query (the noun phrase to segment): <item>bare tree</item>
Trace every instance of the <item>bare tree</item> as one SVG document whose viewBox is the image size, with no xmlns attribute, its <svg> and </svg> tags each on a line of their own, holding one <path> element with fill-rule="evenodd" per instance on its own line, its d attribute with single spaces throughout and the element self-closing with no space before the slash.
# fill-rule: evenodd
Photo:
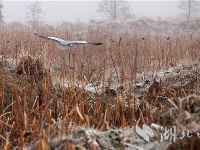
<svg viewBox="0 0 200 150">
<path fill-rule="evenodd" d="M 196 0 L 182 0 L 178 6 L 179 8 L 183 10 L 184 15 L 186 16 L 187 20 L 188 20 L 192 19 L 190 18 L 198 14 L 198 12 L 200 9 L 200 2 L 199 2 Z"/>
<path fill-rule="evenodd" d="M 26 19 L 30 25 L 34 28 L 40 25 L 42 21 L 43 15 L 43 14 L 40 2 L 36 1 L 30 4 L 30 5 L 26 7 L 27 10 L 26 15 Z"/>
<path fill-rule="evenodd" d="M 0 24 L 4 23 L 3 18 L 4 18 L 2 12 L 3 5 L 0 0 Z"/>
<path fill-rule="evenodd" d="M 124 18 L 126 19 L 131 17 L 132 16 L 133 16 L 131 12 L 130 7 L 128 1 L 124 0 L 102 0 L 101 2 L 100 0 L 98 7 L 97 12 L 101 12 L 108 16 L 110 18 L 114 20 L 120 18 Z"/>
</svg>

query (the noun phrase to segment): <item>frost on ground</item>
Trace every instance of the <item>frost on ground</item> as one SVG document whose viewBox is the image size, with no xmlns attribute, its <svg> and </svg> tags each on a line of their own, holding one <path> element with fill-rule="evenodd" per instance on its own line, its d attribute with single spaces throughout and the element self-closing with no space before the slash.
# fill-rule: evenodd
<svg viewBox="0 0 200 150">
<path fill-rule="evenodd" d="M 180 98 L 176 99 L 177 101 L 177 107 L 171 106 L 165 111 L 161 110 L 152 114 L 155 117 L 151 127 L 155 133 L 153 138 L 150 138 L 150 142 L 145 141 L 135 130 L 135 126 L 123 128 L 123 129 L 118 128 L 114 128 L 107 126 L 106 131 L 100 131 L 93 128 L 84 127 L 78 126 L 71 126 L 67 132 L 62 132 L 60 126 L 59 122 L 52 125 L 51 124 L 51 128 L 56 127 L 59 134 L 52 136 L 50 132 L 48 136 L 48 129 L 46 129 L 46 133 L 44 130 L 45 138 L 41 141 L 37 141 L 36 145 L 30 143 L 25 146 L 24 149 L 32 149 L 36 148 L 41 147 L 41 144 L 45 144 L 45 147 L 48 147 L 48 149 L 98 149 L 98 150 L 105 149 L 110 149 L 141 150 L 151 150 L 170 149 L 174 148 L 179 150 L 186 150 L 190 148 L 190 147 L 194 147 L 194 149 L 198 149 L 200 145 L 199 140 L 200 136 L 196 134 L 200 133 L 200 97 L 195 95 L 191 95 L 182 99 Z M 169 129 L 173 127 L 171 126 L 176 126 L 176 133 L 172 132 L 172 134 L 168 133 L 161 130 L 161 126 Z M 183 131 L 190 131 L 191 137 L 183 136 Z M 165 117 L 167 117 L 166 123 L 164 123 L 160 120 Z M 166 138 L 167 139 L 161 140 L 161 134 Z M 164 136 L 164 132 L 167 135 Z M 172 136 L 173 133 L 176 136 Z M 173 141 L 175 137 L 175 143 Z"/>
<path fill-rule="evenodd" d="M 199 149 L 199 125 L 200 65 L 198 20 L 187 23 L 179 21 L 155 20 L 143 18 L 136 21 L 97 22 L 90 26 L 84 26 L 83 30 L 78 30 L 71 25 L 64 24 L 56 26 L 42 25 L 37 31 L 43 35 L 51 35 L 66 39 L 76 39 L 81 37 L 85 40 L 104 42 L 102 46 L 74 46 L 69 52 L 59 51 L 54 43 L 43 41 L 35 37 L 30 29 L 24 26 L 12 27 L 3 25 L 0 29 L 5 36 L 1 36 L 2 47 L 5 48 L 0 57 L 0 101 L 0 116 L 0 149 L 106 149 Z M 148 142 L 136 132 L 136 127 L 142 129 L 144 124 L 152 128 L 154 135 Z M 172 139 L 162 133 L 176 126 L 176 134 L 172 133 Z"/>
<path fill-rule="evenodd" d="M 141 117 L 145 117 L 145 110 L 141 109 L 145 106 L 145 101 L 142 101 L 142 97 L 147 94 L 148 103 L 146 107 L 151 111 L 150 115 L 152 127 L 154 131 L 155 135 L 148 143 L 135 131 L 135 125 L 122 128 L 116 128 L 108 124 L 106 114 L 103 119 L 104 128 L 98 130 L 91 126 L 87 125 L 80 126 L 76 125 L 71 122 L 68 126 L 63 126 L 68 121 L 59 114 L 56 119 L 51 118 L 49 123 L 42 124 L 43 127 L 39 131 L 29 130 L 23 130 L 23 138 L 25 142 L 23 146 L 24 149 L 91 149 L 125 149 L 129 150 L 158 149 L 158 150 L 162 147 L 165 149 L 170 149 L 175 146 L 178 149 L 186 149 L 192 146 L 198 148 L 199 144 L 197 134 L 200 130 L 200 97 L 192 94 L 196 89 L 199 94 L 199 86 L 195 84 L 199 82 L 199 71 L 200 66 L 199 62 L 189 62 L 184 64 L 172 67 L 166 70 L 162 70 L 153 75 L 154 79 L 150 78 L 151 71 L 144 78 L 144 74 L 137 74 L 136 93 L 135 97 L 138 101 L 137 108 L 139 113 L 140 119 L 134 121 L 141 127 L 142 125 L 140 121 Z M 93 107 L 98 100 L 99 97 L 103 96 L 105 100 L 105 106 L 116 107 L 116 101 L 120 100 L 123 107 L 123 98 L 125 102 L 125 107 L 128 107 L 128 98 L 131 98 L 132 107 L 134 104 L 133 97 L 129 97 L 125 89 L 116 84 L 117 85 L 112 85 L 112 88 L 100 84 L 96 85 L 90 83 L 90 84 L 81 87 L 79 86 L 75 88 L 77 93 L 81 92 L 85 93 L 85 98 L 89 101 L 89 107 Z M 27 74 L 38 83 L 32 90 L 33 97 L 42 92 L 42 86 L 45 84 L 42 79 L 48 79 L 49 75 L 48 71 L 43 66 L 40 59 L 34 59 L 30 57 L 26 57 L 23 59 L 24 67 L 23 69 L 21 61 L 16 69 L 16 71 L 20 77 L 18 78 L 16 86 L 18 90 L 14 92 L 20 93 L 21 82 L 25 82 L 27 87 L 31 86 L 30 78 L 25 79 L 23 81 L 22 76 L 24 73 L 28 78 Z M 176 126 L 177 131 L 176 140 L 175 142 L 170 141 L 170 139 L 160 142 L 160 136 L 162 133 L 161 126 L 171 128 L 169 127 Z M 5 81 L 5 93 L 11 93 L 10 97 L 5 97 L 7 104 L 12 96 L 12 83 L 11 76 L 15 75 L 12 72 L 6 71 Z M 59 91 L 58 85 L 51 84 L 50 88 L 52 89 L 51 94 L 55 99 L 62 98 L 62 91 Z M 71 109 L 76 109 L 78 114 L 82 121 L 89 121 L 79 109 L 79 105 L 76 105 L 76 107 Z M 180 139 L 183 130 L 185 131 L 190 130 L 192 137 Z M 60 110 L 70 108 L 65 108 L 61 99 L 55 103 Z M 37 132 L 39 135 L 39 140 L 33 140 L 31 137 Z M 62 87 L 62 83 L 60 86 L 66 90 L 66 96 L 70 94 L 69 87 Z M 54 109 L 51 101 L 45 109 Z M 170 97 L 170 91 L 176 92 L 176 97 Z M 108 97 L 112 97 L 112 106 L 107 101 Z M 43 114 L 43 118 L 48 117 L 48 112 L 44 111 Z M 191 96 L 185 96 L 179 97 L 189 92 Z M 44 95 L 38 98 L 42 102 Z M 168 80 L 174 84 L 167 85 Z M 20 100 L 22 105 L 31 105 L 29 104 L 25 104 Z M 111 96 L 110 93 L 116 93 Z M 19 97 L 23 96 L 21 93 Z M 33 68 L 30 70 L 27 68 Z M 159 98 L 159 101 L 155 98 Z M 8 105 L 8 110 L 10 109 Z"/>
</svg>

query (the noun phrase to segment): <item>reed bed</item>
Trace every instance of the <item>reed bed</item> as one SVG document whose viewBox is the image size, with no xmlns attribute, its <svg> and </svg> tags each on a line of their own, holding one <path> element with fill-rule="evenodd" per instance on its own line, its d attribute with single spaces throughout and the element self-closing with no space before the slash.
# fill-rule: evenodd
<svg viewBox="0 0 200 150">
<path fill-rule="evenodd" d="M 101 131 L 105 131 L 111 128 L 118 128 L 122 129 L 134 126 L 136 123 L 140 125 L 144 124 L 150 124 L 155 121 L 155 112 L 151 109 L 155 107 L 157 112 L 162 111 L 173 105 L 173 103 L 165 102 L 163 106 L 158 105 L 160 101 L 159 95 L 164 95 L 168 99 L 188 96 L 189 95 L 199 95 L 199 70 L 196 74 L 192 81 L 185 86 L 177 86 L 175 90 L 169 86 L 175 81 L 171 78 L 161 84 L 166 84 L 166 90 L 159 89 L 156 82 L 152 84 L 152 88 L 147 95 L 143 92 L 139 99 L 137 96 L 138 81 L 146 81 L 143 79 L 149 75 L 151 80 L 155 80 L 157 72 L 182 64 L 191 63 L 200 61 L 200 46 L 198 42 L 199 37 L 198 33 L 190 35 L 186 32 L 172 33 L 166 36 L 164 32 L 158 31 L 159 35 L 149 30 L 128 31 L 121 33 L 117 33 L 104 26 L 96 24 L 95 26 L 85 25 L 81 28 L 71 24 L 65 24 L 53 26 L 49 25 L 45 25 L 32 29 L 20 24 L 18 25 L 8 25 L 0 27 L 0 46 L 2 59 L 0 72 L 1 74 L 0 97 L 1 101 L 0 108 L 0 147 L 6 149 L 23 148 L 31 144 L 33 149 L 51 149 L 47 140 L 59 135 L 59 138 L 76 126 L 91 128 Z M 65 39 L 78 40 L 80 39 L 95 42 L 103 42 L 103 46 L 96 46 L 88 45 L 71 47 L 70 51 L 60 51 L 53 42 L 38 38 L 32 33 L 37 33 L 46 36 L 53 36 Z M 102 89 L 100 93 L 94 88 L 96 92 L 92 92 L 85 90 L 88 84 L 95 86 L 101 85 Z M 73 142 L 68 142 L 68 149 L 75 149 Z M 13 65 L 15 69 L 9 70 L 5 69 L 5 65 L 9 65 Z M 11 64 L 7 64 L 10 57 L 14 60 Z M 144 102 L 137 106 L 138 99 Z M 188 75 L 188 79 L 184 78 L 179 80 L 188 80 L 192 77 Z M 96 149 L 91 144 L 90 149 Z M 146 90 L 144 86 L 142 91 Z"/>
</svg>

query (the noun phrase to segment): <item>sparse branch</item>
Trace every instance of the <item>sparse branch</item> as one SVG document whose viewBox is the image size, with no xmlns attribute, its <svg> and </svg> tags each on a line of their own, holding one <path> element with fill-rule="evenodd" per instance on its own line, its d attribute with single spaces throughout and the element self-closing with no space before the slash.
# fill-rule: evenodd
<svg viewBox="0 0 200 150">
<path fill-rule="evenodd" d="M 133 16 L 131 13 L 131 12 L 128 1 L 122 0 L 102 0 L 104 1 L 100 1 L 99 4 L 97 11 L 100 12 L 104 13 L 105 15 L 114 20 L 120 18 L 127 18 Z"/>
<path fill-rule="evenodd" d="M 200 2 L 196 0 L 182 0 L 178 6 L 179 8 L 183 10 L 183 13 L 186 17 L 188 21 L 189 20 L 196 15 L 197 15 L 200 9 Z"/>
<path fill-rule="evenodd" d="M 26 15 L 26 19 L 30 25 L 34 28 L 40 24 L 43 17 L 43 13 L 42 11 L 41 4 L 37 1 L 34 2 L 28 6 L 27 6 L 26 10 L 27 9 Z"/>
</svg>

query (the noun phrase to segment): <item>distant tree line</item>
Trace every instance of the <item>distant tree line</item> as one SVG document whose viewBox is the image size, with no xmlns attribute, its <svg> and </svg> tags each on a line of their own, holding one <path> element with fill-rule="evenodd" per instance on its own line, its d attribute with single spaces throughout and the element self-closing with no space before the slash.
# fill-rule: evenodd
<svg viewBox="0 0 200 150">
<path fill-rule="evenodd" d="M 113 20 L 120 19 L 126 19 L 133 18 L 134 16 L 130 8 L 130 5 L 128 1 L 126 0 L 103 0 L 98 3 L 98 7 L 97 12 L 99 12 L 105 14 L 108 18 Z M 41 24 L 43 16 L 43 14 L 40 2 L 38 1 L 33 1 L 28 7 L 27 5 L 26 19 L 28 23 L 29 24 L 34 28 Z M 182 10 L 183 13 L 187 20 L 188 21 L 192 18 L 199 15 L 198 14 L 200 9 L 200 1 L 196 0 L 180 0 L 178 7 L 178 8 Z M 0 24 L 3 24 L 4 22 L 4 17 L 2 13 L 3 5 L 1 1 L 1 0 L 0 1 Z"/>
<path fill-rule="evenodd" d="M 133 15 L 131 11 L 129 2 L 125 0 L 103 0 L 99 2 L 97 12 L 99 12 L 103 13 L 109 18 L 115 20 L 120 18 L 121 19 L 133 18 L 134 15 Z M 182 10 L 183 13 L 187 20 L 187 21 L 194 17 L 198 15 L 200 8 L 200 2 L 197 0 L 180 0 L 178 7 L 178 8 Z"/>
</svg>

